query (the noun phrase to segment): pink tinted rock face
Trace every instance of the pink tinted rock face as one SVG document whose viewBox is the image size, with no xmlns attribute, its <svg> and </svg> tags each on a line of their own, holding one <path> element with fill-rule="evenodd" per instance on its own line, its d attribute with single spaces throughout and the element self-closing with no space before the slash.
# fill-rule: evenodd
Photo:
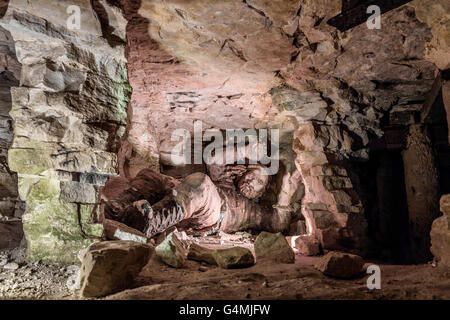
<svg viewBox="0 0 450 320">
<path fill-rule="evenodd" d="M 342 248 L 341 243 L 348 239 L 352 239 L 356 242 L 355 249 L 363 249 L 366 241 L 364 234 L 365 222 L 362 205 L 353 190 L 353 186 L 348 176 L 345 168 L 333 163 L 334 158 L 327 149 L 327 144 L 323 143 L 318 132 L 313 124 L 304 124 L 296 134 L 297 139 L 294 144 L 297 155 L 297 164 L 300 169 L 305 187 L 305 196 L 302 202 L 302 212 L 306 219 L 308 233 L 317 237 L 324 248 Z M 354 224 L 355 219 L 360 222 Z"/>
<path fill-rule="evenodd" d="M 252 128 L 256 121 L 252 118 L 263 118 L 270 109 L 270 99 L 264 94 L 271 88 L 266 86 L 264 90 L 248 92 L 248 86 L 241 81 L 232 86 L 224 86 L 228 81 L 229 74 L 196 68 L 180 57 L 175 56 L 161 40 L 159 36 L 155 38 L 148 20 L 148 11 L 144 9 L 139 10 L 139 3 L 124 1 L 125 17 L 130 21 L 127 28 L 129 78 L 133 93 L 129 110 L 128 133 L 120 153 L 121 171 L 126 177 L 132 177 L 143 168 L 159 169 L 159 160 L 170 153 L 177 142 L 171 142 L 171 133 L 177 129 L 185 129 L 192 132 L 194 120 L 203 120 L 205 130 L 212 127 L 221 128 Z M 143 2 L 142 8 L 146 8 L 148 2 Z"/>
<path fill-rule="evenodd" d="M 169 155 L 176 142 L 170 140 L 172 131 L 183 128 L 191 132 L 193 120 L 203 120 L 203 130 L 210 128 L 234 128 L 269 127 L 286 128 L 294 138 L 293 148 L 297 154 L 296 159 L 287 160 L 294 169 L 289 169 L 291 187 L 285 187 L 286 197 L 278 199 L 284 205 L 299 205 L 288 190 L 305 185 L 305 194 L 297 211 L 304 215 L 308 233 L 316 237 L 325 248 L 341 248 L 344 242 L 352 250 L 360 250 L 366 246 L 365 230 L 366 225 L 361 202 L 347 171 L 341 164 L 351 158 L 368 159 L 368 143 L 384 134 L 379 121 L 391 110 L 410 112 L 417 104 L 430 89 L 437 67 L 424 59 L 425 45 L 433 36 L 429 28 L 417 19 L 412 8 L 405 6 L 383 15 L 383 28 L 391 31 L 368 30 L 364 24 L 343 34 L 326 24 L 327 19 L 340 12 L 340 3 L 325 1 L 229 1 L 222 3 L 214 1 L 196 2 L 176 1 L 122 1 L 127 24 L 129 80 L 134 90 L 129 110 L 127 134 L 119 154 L 119 164 L 122 177 L 132 178 L 144 167 L 180 176 L 197 171 L 205 172 L 204 168 L 173 167 Z"/>
</svg>

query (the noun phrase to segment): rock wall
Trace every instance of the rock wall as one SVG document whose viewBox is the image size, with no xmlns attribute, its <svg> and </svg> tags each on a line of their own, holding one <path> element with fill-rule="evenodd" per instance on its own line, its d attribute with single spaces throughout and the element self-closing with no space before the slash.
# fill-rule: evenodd
<svg viewBox="0 0 450 320">
<path fill-rule="evenodd" d="M 9 114 L 12 105 L 11 96 L 11 87 L 19 85 L 20 73 L 21 67 L 17 60 L 15 50 L 14 43 L 9 32 L 0 26 L 0 249 L 7 248 L 17 247 L 20 243 L 23 237 L 21 218 L 23 211 L 23 202 L 19 200 L 17 180 L 17 174 L 11 171 L 8 165 L 8 150 L 11 144 L 13 135 L 13 121 Z"/>
<path fill-rule="evenodd" d="M 142 159 L 159 158 L 163 164 L 173 146 L 169 135 L 176 129 L 183 128 L 192 131 L 192 121 L 200 119 L 210 128 L 289 128 L 297 156 L 296 167 L 301 173 L 305 191 L 301 210 L 306 219 L 309 232 L 317 235 L 324 247 L 361 251 L 366 245 L 366 225 L 364 209 L 359 198 L 359 192 L 347 162 L 368 160 L 371 143 L 383 135 L 391 113 L 395 115 L 393 119 L 406 118 L 420 108 L 433 83 L 437 67 L 424 59 L 425 45 L 434 39 L 432 29 L 418 19 L 412 6 L 403 6 L 382 16 L 382 30 L 370 30 L 363 24 L 347 32 L 340 32 L 325 23 L 341 11 L 340 3 L 322 0 L 284 1 L 236 0 L 220 3 L 215 1 L 193 2 L 172 0 L 167 1 L 121 1 L 128 20 L 130 77 L 134 90 L 129 117 L 130 128 L 123 158 L 128 165 L 130 177 L 147 163 Z"/>
<path fill-rule="evenodd" d="M 102 226 L 94 223 L 96 217 L 92 215 L 97 198 L 97 191 L 110 175 L 117 175 L 117 155 L 120 139 L 125 131 L 128 101 L 131 91 L 128 83 L 125 53 L 125 24 L 119 19 L 120 12 L 103 1 L 94 1 L 97 7 L 95 12 L 88 0 L 68 1 L 12 0 L 6 13 L 0 21 L 0 26 L 10 33 L 18 60 L 22 67 L 20 74 L 20 83 L 11 88 L 12 108 L 10 114 L 14 121 L 14 134 L 8 160 L 10 170 L 17 173 L 20 198 L 26 202 L 26 211 L 23 217 L 24 230 L 27 241 L 29 258 L 48 261 L 71 262 L 75 260 L 77 251 L 91 243 L 92 239 L 102 234 Z M 67 10 L 70 5 L 78 6 L 80 14 L 80 29 L 70 28 L 67 22 L 74 13 Z"/>
<path fill-rule="evenodd" d="M 406 149 L 402 152 L 404 165 L 406 189 L 408 202 L 409 223 L 411 240 L 411 245 L 413 256 L 413 261 L 420 261 L 425 262 L 430 260 L 429 252 L 430 242 L 430 232 L 433 221 L 439 216 L 439 182 L 434 153 L 431 144 L 430 140 L 425 129 L 419 125 L 414 125 L 410 127 L 407 141 Z"/>
<path fill-rule="evenodd" d="M 312 122 L 301 126 L 297 132 L 294 147 L 297 153 L 297 164 L 301 172 L 305 189 L 305 196 L 302 202 L 302 212 L 306 219 L 308 233 L 315 235 L 325 249 L 342 249 L 360 251 L 365 250 L 367 245 L 366 232 L 366 223 L 362 204 L 346 169 L 336 157 L 336 149 L 341 142 L 345 141 L 337 127 L 318 126 Z"/>
<path fill-rule="evenodd" d="M 432 38 L 429 29 L 417 20 L 413 9 L 404 6 L 382 16 L 382 30 L 368 30 L 364 24 L 344 33 L 339 32 L 322 22 L 335 14 L 335 8 L 323 6 L 324 2 L 320 1 L 314 3 L 305 1 L 300 12 L 297 39 L 298 52 L 288 68 L 282 69 L 281 74 L 287 83 L 283 86 L 272 89 L 272 100 L 281 112 L 296 118 L 299 124 L 294 147 L 298 155 L 297 164 L 302 174 L 306 190 L 302 205 L 309 232 L 316 235 L 324 247 L 366 252 L 368 243 L 366 213 L 360 198 L 361 193 L 356 176 L 349 164 L 353 161 L 361 162 L 369 160 L 369 151 L 375 141 L 384 134 L 388 126 L 397 125 L 396 118 L 403 118 L 421 108 L 423 102 L 434 81 L 436 67 L 424 59 L 425 43 Z"/>
<path fill-rule="evenodd" d="M 304 215 L 308 232 L 318 238 L 324 248 L 364 251 L 367 243 L 365 214 L 356 179 L 348 162 L 368 160 L 372 143 L 384 135 L 388 127 L 412 125 L 432 86 L 439 67 L 446 66 L 445 39 L 446 4 L 431 6 L 416 1 L 382 15 L 382 30 L 370 30 L 363 24 L 346 32 L 340 32 L 325 23 L 341 11 L 340 2 L 321 0 L 282 0 L 178 1 L 78 0 L 74 1 L 12 0 L 0 24 L 10 35 L 8 46 L 14 49 L 20 69 L 11 84 L 11 116 L 14 122 L 14 131 L 8 157 L 9 171 L 18 173 L 18 195 L 26 204 L 24 227 L 31 258 L 64 261 L 72 261 L 75 252 L 101 233 L 101 227 L 90 223 L 99 187 L 111 176 L 133 177 L 141 168 L 163 169 L 173 166 L 168 156 L 176 142 L 170 140 L 172 131 L 183 128 L 192 132 L 194 120 L 202 120 L 205 129 L 260 128 L 280 128 L 284 130 L 283 143 L 288 145 L 283 164 L 287 171 L 279 185 L 286 185 L 277 200 L 298 209 L 294 222 Z M 80 29 L 70 30 L 66 22 L 74 13 L 67 13 L 68 5 L 80 7 L 81 19 Z M 293 187 L 304 185 L 305 191 L 301 206 Z M 433 10 L 430 20 L 427 10 Z"/>
<path fill-rule="evenodd" d="M 416 13 L 419 20 L 424 22 L 431 28 L 432 34 L 432 38 L 427 42 L 425 50 L 425 58 L 429 61 L 435 63 L 438 68 L 442 71 L 441 76 L 443 80 L 439 79 L 441 89 L 442 97 L 447 119 L 447 125 L 448 141 L 450 145 L 450 83 L 448 74 L 450 66 L 450 3 L 447 1 L 430 1 L 414 0 L 410 5 L 415 8 Z M 450 260 L 448 255 L 450 242 L 450 224 L 447 225 L 449 210 L 449 195 L 442 195 L 440 202 L 440 209 L 443 215 L 432 222 L 432 227 L 430 235 L 431 239 L 431 251 L 437 260 L 444 265 L 450 266 Z"/>
<path fill-rule="evenodd" d="M 448 1 L 440 0 L 436 1 L 430 0 L 416 0 L 410 3 L 410 5 L 415 8 L 416 14 L 419 20 L 427 24 L 430 28 L 433 36 L 427 44 L 425 50 L 425 56 L 428 61 L 434 62 L 439 69 L 444 70 L 450 68 L 450 4 Z"/>
</svg>

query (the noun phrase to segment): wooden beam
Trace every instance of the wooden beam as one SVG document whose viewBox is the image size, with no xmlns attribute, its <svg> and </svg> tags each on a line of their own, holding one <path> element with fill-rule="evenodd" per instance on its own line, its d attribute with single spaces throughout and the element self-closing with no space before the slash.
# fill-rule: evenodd
<svg viewBox="0 0 450 320">
<path fill-rule="evenodd" d="M 392 10 L 412 1 L 413 0 L 343 0 L 342 7 L 342 13 L 334 17 L 327 21 L 328 24 L 335 27 L 341 31 L 345 31 L 357 26 L 367 21 L 369 17 L 367 13 L 367 8 L 371 5 L 375 5 L 379 6 L 382 14 Z"/>
</svg>

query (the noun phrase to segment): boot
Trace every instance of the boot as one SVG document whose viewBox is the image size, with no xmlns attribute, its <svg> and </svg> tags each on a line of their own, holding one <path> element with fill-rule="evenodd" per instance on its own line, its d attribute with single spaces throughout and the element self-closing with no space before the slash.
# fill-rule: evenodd
<svg viewBox="0 0 450 320">
<path fill-rule="evenodd" d="M 185 215 L 183 208 L 179 202 L 171 198 L 167 198 L 169 199 L 164 199 L 157 203 L 152 207 L 148 201 L 144 200 L 139 201 L 136 205 L 141 214 L 146 217 L 146 224 L 144 232 L 148 238 L 150 238 L 160 233 L 177 224 L 183 220 Z"/>
</svg>

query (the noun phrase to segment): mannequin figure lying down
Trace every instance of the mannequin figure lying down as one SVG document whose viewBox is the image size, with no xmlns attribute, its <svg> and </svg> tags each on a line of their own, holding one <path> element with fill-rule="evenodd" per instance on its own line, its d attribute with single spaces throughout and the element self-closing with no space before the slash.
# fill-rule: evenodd
<svg viewBox="0 0 450 320">
<path fill-rule="evenodd" d="M 102 210 L 106 219 L 115 220 L 137 230 L 148 238 L 152 237 L 174 226 L 183 230 L 192 231 L 198 235 L 209 235 L 221 231 L 228 233 L 249 229 L 261 231 L 280 232 L 288 228 L 292 212 L 292 208 L 272 207 L 260 204 L 259 198 L 263 195 L 269 181 L 269 176 L 265 174 L 265 167 L 257 165 L 248 166 L 240 165 L 232 166 L 218 166 L 208 167 L 210 176 L 203 173 L 194 173 L 180 180 L 146 169 L 142 170 L 138 175 L 129 182 L 129 187 L 124 191 L 111 199 L 102 198 Z"/>
</svg>

